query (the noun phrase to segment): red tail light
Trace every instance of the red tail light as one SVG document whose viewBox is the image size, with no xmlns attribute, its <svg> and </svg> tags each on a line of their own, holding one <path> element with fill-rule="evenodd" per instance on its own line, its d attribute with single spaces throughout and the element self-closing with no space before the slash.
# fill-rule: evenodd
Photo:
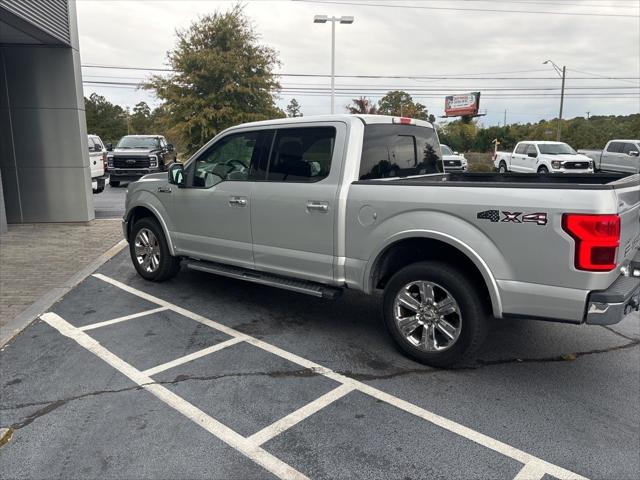
<svg viewBox="0 0 640 480">
<path fill-rule="evenodd" d="M 616 215 L 599 215 L 563 214 L 563 229 L 574 238 L 576 244 L 575 267 L 580 270 L 593 271 L 612 271 L 616 266 L 616 256 L 620 238 L 620 217 Z"/>
<path fill-rule="evenodd" d="M 108 168 L 108 164 L 107 153 L 105 152 L 103 152 L 103 165 L 105 172 L 106 172 Z"/>
</svg>

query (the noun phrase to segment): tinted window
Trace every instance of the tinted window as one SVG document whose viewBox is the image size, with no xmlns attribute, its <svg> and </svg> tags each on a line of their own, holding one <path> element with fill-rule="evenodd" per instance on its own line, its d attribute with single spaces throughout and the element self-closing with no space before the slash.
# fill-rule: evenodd
<svg viewBox="0 0 640 480">
<path fill-rule="evenodd" d="M 542 154 L 556 155 L 557 154 L 566 154 L 575 155 L 576 153 L 574 149 L 567 144 L 563 143 L 554 143 L 544 144 L 542 143 L 537 146 Z"/>
<path fill-rule="evenodd" d="M 529 144 L 525 143 L 521 143 L 517 145 L 517 146 L 514 153 L 519 154 L 525 154 L 526 151 Z"/>
<path fill-rule="evenodd" d="M 446 145 L 442 145 L 441 143 L 441 151 L 443 156 L 446 155 L 453 155 L 453 153 L 451 149 Z"/>
<path fill-rule="evenodd" d="M 437 137 L 433 128 L 405 125 L 373 124 L 365 127 L 359 178 L 363 180 L 435 173 L 443 172 L 442 161 Z"/>
<path fill-rule="evenodd" d="M 628 154 L 632 151 L 638 151 L 638 147 L 635 145 L 631 143 L 626 143 L 624 144 L 623 153 Z"/>
<path fill-rule="evenodd" d="M 198 187 L 209 188 L 223 181 L 245 181 L 255 179 L 249 173 L 252 165 L 257 163 L 268 147 L 265 138 L 269 135 L 259 132 L 248 132 L 229 135 L 219 140 L 193 162 L 193 186 Z"/>
<path fill-rule="evenodd" d="M 530 144 L 527 149 L 526 152 L 527 155 L 531 154 L 535 154 L 537 157 L 537 153 L 536 146 L 532 144 Z"/>
<path fill-rule="evenodd" d="M 159 148 L 160 144 L 160 141 L 158 137 L 146 137 L 124 136 L 118 143 L 116 148 L 128 149 L 126 148 Z"/>
<path fill-rule="evenodd" d="M 307 128 L 294 128 L 277 130 L 268 167 L 267 180 L 278 182 L 313 182 L 321 180 L 329 175 L 335 140 L 336 130 L 332 127 L 311 127 Z"/>
<path fill-rule="evenodd" d="M 607 151 L 613 153 L 619 153 L 621 152 L 623 148 L 623 144 L 620 142 L 611 142 L 607 148 Z"/>
</svg>

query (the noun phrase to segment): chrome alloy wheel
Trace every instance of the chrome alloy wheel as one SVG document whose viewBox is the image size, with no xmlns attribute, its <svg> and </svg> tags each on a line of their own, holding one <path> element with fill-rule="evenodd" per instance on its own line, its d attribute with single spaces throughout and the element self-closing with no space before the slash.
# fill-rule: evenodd
<svg viewBox="0 0 640 480">
<path fill-rule="evenodd" d="M 160 246 L 157 238 L 153 232 L 146 228 L 142 228 L 137 234 L 135 238 L 134 245 L 136 260 L 143 270 L 149 273 L 155 272 L 158 268 L 160 264 Z"/>
<path fill-rule="evenodd" d="M 435 283 L 427 281 L 414 281 L 404 286 L 395 297 L 394 304 L 394 319 L 401 333 L 409 343 L 423 351 L 428 352 L 443 351 L 454 345 L 459 337 L 462 327 L 462 318 L 459 306 L 451 294 L 443 287 Z"/>
</svg>

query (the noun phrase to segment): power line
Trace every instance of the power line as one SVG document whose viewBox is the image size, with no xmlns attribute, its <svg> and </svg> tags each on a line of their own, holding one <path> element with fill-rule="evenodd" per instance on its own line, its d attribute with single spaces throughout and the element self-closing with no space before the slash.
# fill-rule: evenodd
<svg viewBox="0 0 640 480">
<path fill-rule="evenodd" d="M 622 14 L 590 13 L 574 12 L 560 12 L 544 11 L 522 10 L 493 9 L 485 8 L 472 8 L 446 7 L 415 5 L 381 4 L 343 1 L 315 0 L 293 0 L 303 3 L 309 3 L 331 5 L 342 5 L 389 8 L 399 8 L 429 10 L 456 11 L 488 12 L 493 13 L 507 13 L 530 14 L 562 15 L 569 16 L 585 16 L 608 17 L 636 18 L 640 18 L 640 15 Z"/>
<path fill-rule="evenodd" d="M 336 78 L 377 79 L 427 79 L 460 80 L 466 79 L 473 80 L 557 80 L 558 77 L 469 77 L 475 75 L 481 75 L 504 74 L 525 72 L 548 71 L 547 69 L 542 70 L 524 70 L 508 72 L 473 73 L 469 74 L 413 75 L 336 75 Z M 82 68 L 93 68 L 123 70 L 151 71 L 174 72 L 176 71 L 167 68 L 149 67 L 119 66 L 97 64 L 83 64 Z M 287 77 L 330 78 L 330 74 L 283 73 L 275 73 L 275 76 Z M 629 80 L 640 79 L 640 77 L 620 77 L 602 76 L 603 79 L 622 80 Z M 594 80 L 594 77 L 572 77 L 571 80 Z"/>
</svg>

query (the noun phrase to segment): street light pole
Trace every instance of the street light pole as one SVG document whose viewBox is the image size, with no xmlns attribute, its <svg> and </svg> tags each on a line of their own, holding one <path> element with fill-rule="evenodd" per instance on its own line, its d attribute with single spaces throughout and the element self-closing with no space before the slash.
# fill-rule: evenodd
<svg viewBox="0 0 640 480">
<path fill-rule="evenodd" d="M 353 16 L 329 17 L 326 15 L 316 15 L 314 18 L 314 23 L 325 23 L 330 22 L 332 23 L 331 40 L 331 110 L 331 114 L 334 114 L 335 82 L 335 28 L 336 22 L 343 24 L 351 24 L 355 21 Z"/>
<path fill-rule="evenodd" d="M 551 64 L 556 72 L 562 79 L 561 90 L 560 108 L 559 112 L 559 116 L 557 124 L 557 141 L 560 141 L 561 137 L 561 124 L 563 112 L 564 92 L 565 88 L 566 72 L 566 66 L 563 66 L 562 69 L 551 60 L 547 60 L 542 64 Z"/>
</svg>

